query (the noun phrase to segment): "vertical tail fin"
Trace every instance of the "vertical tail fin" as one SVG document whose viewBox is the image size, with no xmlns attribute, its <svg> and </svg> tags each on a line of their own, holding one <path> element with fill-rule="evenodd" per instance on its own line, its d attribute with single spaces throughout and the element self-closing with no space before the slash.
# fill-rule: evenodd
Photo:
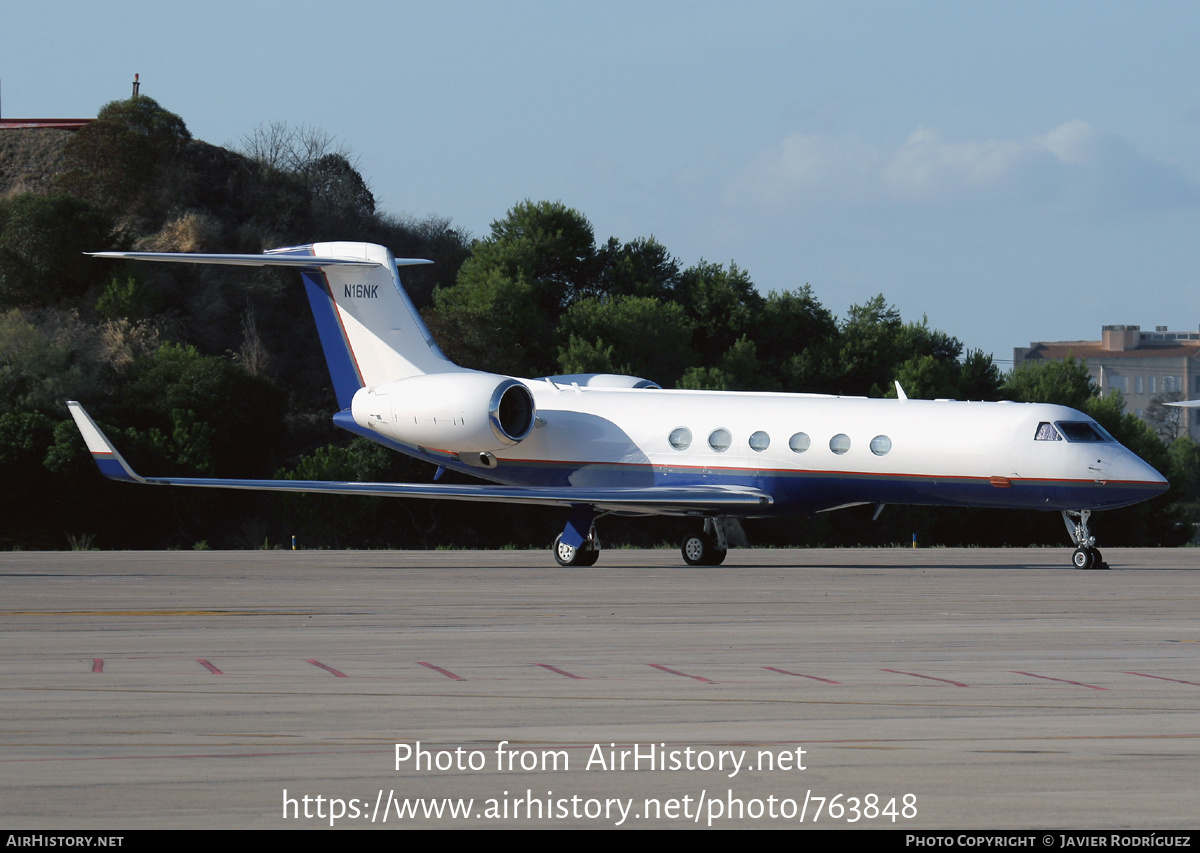
<svg viewBox="0 0 1200 853">
<path fill-rule="evenodd" d="M 191 263 L 297 267 L 301 273 L 340 407 L 346 410 L 358 388 L 409 376 L 460 371 L 438 347 L 400 282 L 398 267 L 431 262 L 418 259 L 396 259 L 387 248 L 372 243 L 330 242 L 275 249 L 260 255 L 112 252 L 94 254 L 99 257 Z"/>
<path fill-rule="evenodd" d="M 337 242 L 278 249 L 265 253 L 271 262 L 285 257 L 310 258 L 313 267 L 300 269 L 341 408 L 348 408 L 354 393 L 361 387 L 420 374 L 454 372 L 460 369 L 443 355 L 400 282 L 398 266 L 430 263 L 414 259 L 395 259 L 389 250 L 376 244 Z M 362 261 L 362 265 L 345 261 Z"/>
</svg>

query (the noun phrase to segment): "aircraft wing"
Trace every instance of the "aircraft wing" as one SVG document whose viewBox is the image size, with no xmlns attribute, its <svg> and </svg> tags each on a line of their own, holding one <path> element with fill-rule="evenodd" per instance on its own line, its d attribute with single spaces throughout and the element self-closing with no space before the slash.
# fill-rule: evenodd
<svg viewBox="0 0 1200 853">
<path fill-rule="evenodd" d="M 715 486 L 681 487 L 611 488 L 532 487 L 493 485 L 459 485 L 287 480 L 252 480 L 202 478 L 142 477 L 132 469 L 79 403 L 70 400 L 67 405 L 101 473 L 113 480 L 143 484 L 292 492 L 440 499 L 559 506 L 591 506 L 603 511 L 681 515 L 697 513 L 723 513 L 752 514 L 756 510 L 765 510 L 774 502 L 770 493 L 759 489 Z"/>
</svg>

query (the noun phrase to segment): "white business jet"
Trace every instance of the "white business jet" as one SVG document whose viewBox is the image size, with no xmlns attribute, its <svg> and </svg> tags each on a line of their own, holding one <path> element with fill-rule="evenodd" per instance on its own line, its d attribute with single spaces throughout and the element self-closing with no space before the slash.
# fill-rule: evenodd
<svg viewBox="0 0 1200 853">
<path fill-rule="evenodd" d="M 173 262 L 295 267 L 303 278 L 341 411 L 333 419 L 337 426 L 438 466 L 476 475 L 492 484 L 464 485 L 143 477 L 134 472 L 77 402 L 67 404 L 102 472 L 111 479 L 148 484 L 507 502 L 568 507 L 569 517 L 552 550 L 561 565 L 594 565 L 602 546 L 594 522 L 606 515 L 678 515 L 703 519 L 703 527 L 683 540 L 683 559 L 691 565 L 718 565 L 742 537 L 739 519 L 804 514 L 866 504 L 905 504 L 1059 510 L 1076 547 L 1072 561 L 1079 569 L 1105 566 L 1087 524 L 1092 511 L 1126 506 L 1153 497 L 1169 487 L 1162 476 L 1081 412 L 1056 405 L 915 400 L 879 399 L 801 394 L 667 390 L 638 377 L 591 374 L 524 379 L 465 369 L 445 358 L 402 287 L 398 267 L 429 262 L 395 258 L 387 248 L 369 243 L 334 242 L 277 249 L 258 255 L 107 252 L 97 257 Z"/>
</svg>

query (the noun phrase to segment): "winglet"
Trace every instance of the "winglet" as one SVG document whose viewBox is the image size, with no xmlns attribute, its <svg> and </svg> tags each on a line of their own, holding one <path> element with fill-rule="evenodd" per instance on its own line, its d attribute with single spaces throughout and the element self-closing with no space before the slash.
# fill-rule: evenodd
<svg viewBox="0 0 1200 853">
<path fill-rule="evenodd" d="M 135 473 L 79 403 L 74 401 L 68 401 L 67 406 L 85 440 L 86 444 L 102 474 L 111 479 L 124 482 L 147 483 L 145 479 Z"/>
</svg>

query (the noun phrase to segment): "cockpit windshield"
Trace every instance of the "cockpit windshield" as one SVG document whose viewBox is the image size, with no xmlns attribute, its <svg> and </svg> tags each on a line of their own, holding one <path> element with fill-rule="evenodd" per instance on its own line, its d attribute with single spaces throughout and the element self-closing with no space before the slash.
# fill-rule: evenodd
<svg viewBox="0 0 1200 853">
<path fill-rule="evenodd" d="M 1061 441 L 1062 437 L 1052 424 L 1048 422 L 1040 422 L 1035 435 L 1035 440 L 1040 441 Z"/>
<path fill-rule="evenodd" d="M 1093 442 L 1114 441 L 1112 437 L 1097 424 L 1090 422 L 1061 422 L 1056 422 L 1055 426 L 1061 431 L 1069 442 Z"/>
<path fill-rule="evenodd" d="M 1105 429 L 1095 422 L 1080 422 L 1060 421 L 1052 424 L 1048 422 L 1040 422 L 1034 437 L 1036 441 L 1059 441 L 1065 439 L 1070 442 L 1107 442 L 1116 440 Z"/>
</svg>

